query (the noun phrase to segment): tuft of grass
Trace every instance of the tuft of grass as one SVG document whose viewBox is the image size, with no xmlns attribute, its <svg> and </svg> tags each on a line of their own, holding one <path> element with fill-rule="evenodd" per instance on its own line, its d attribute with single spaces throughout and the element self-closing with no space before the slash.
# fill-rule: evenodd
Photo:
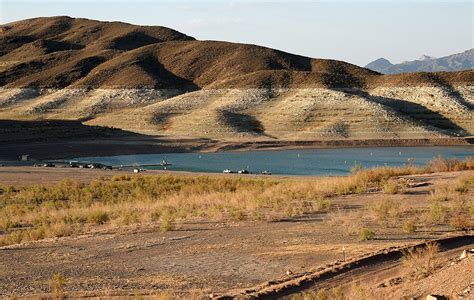
<svg viewBox="0 0 474 300">
<path fill-rule="evenodd" d="M 55 274 L 49 279 L 48 284 L 50 288 L 53 299 L 63 299 L 64 297 L 64 290 L 65 280 L 60 273 L 56 273 L 58 274 Z"/>
<path fill-rule="evenodd" d="M 317 211 L 327 211 L 331 209 L 333 205 L 332 201 L 328 199 L 322 198 L 318 198 L 315 202 L 315 206 L 314 210 Z"/>
<path fill-rule="evenodd" d="M 375 236 L 375 232 L 367 228 L 361 228 L 359 232 L 359 240 L 362 241 L 373 240 Z"/>
<path fill-rule="evenodd" d="M 384 193 L 391 194 L 396 194 L 400 191 L 399 190 L 397 183 L 393 180 L 387 180 L 389 181 L 382 182 L 382 184 L 381 186 Z"/>
<path fill-rule="evenodd" d="M 115 175 L 110 179 L 113 181 L 129 181 L 131 180 L 131 176 L 123 174 L 121 175 Z M 100 178 L 99 179 L 100 181 Z"/>
<path fill-rule="evenodd" d="M 432 224 L 433 225 L 437 224 L 441 224 L 445 222 L 448 214 L 448 208 L 440 203 L 440 201 L 432 201 L 426 218 L 428 223 Z"/>
<path fill-rule="evenodd" d="M 417 228 L 415 220 L 411 219 L 407 220 L 405 220 L 403 224 L 403 231 L 407 233 L 413 233 L 415 232 Z"/>
<path fill-rule="evenodd" d="M 104 211 L 95 211 L 88 215 L 87 218 L 88 222 L 91 223 L 98 225 L 101 225 L 107 223 L 109 220 L 110 219 L 108 213 Z"/>
<path fill-rule="evenodd" d="M 163 232 L 171 231 L 174 230 L 175 226 L 175 220 L 173 216 L 169 214 L 166 214 L 162 216 L 161 215 L 160 230 Z"/>
<path fill-rule="evenodd" d="M 397 223 L 399 220 L 401 215 L 400 208 L 400 203 L 394 201 L 390 199 L 384 199 L 384 200 L 371 206 L 370 209 L 374 217 L 378 222 L 384 226 L 388 226 L 391 223 Z"/>
<path fill-rule="evenodd" d="M 449 224 L 453 229 L 458 230 L 468 230 L 474 227 L 474 219 L 472 213 L 472 205 L 470 208 L 467 201 L 463 199 L 460 199 L 455 202 L 450 211 Z"/>
</svg>

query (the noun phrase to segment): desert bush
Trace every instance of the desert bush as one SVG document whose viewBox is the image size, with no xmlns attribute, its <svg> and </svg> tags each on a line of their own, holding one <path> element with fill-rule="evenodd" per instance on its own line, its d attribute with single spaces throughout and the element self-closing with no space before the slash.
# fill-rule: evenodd
<svg viewBox="0 0 474 300">
<path fill-rule="evenodd" d="M 331 200 L 323 198 L 319 198 L 315 201 L 315 205 L 314 210 L 317 211 L 327 211 L 331 208 L 333 204 Z"/>
<path fill-rule="evenodd" d="M 374 239 L 375 235 L 375 232 L 367 228 L 361 228 L 359 232 L 359 240 L 361 241 L 365 241 Z"/>
<path fill-rule="evenodd" d="M 397 183 L 393 180 L 390 180 L 382 182 L 381 186 L 384 193 L 393 194 L 397 194 L 399 190 L 398 187 Z"/>
<path fill-rule="evenodd" d="M 351 174 L 357 174 L 362 171 L 364 170 L 364 169 L 361 163 L 356 161 L 354 164 L 354 165 L 351 169 Z"/>
<path fill-rule="evenodd" d="M 474 218 L 473 218 L 470 210 L 472 206 L 469 208 L 468 202 L 464 199 L 459 199 L 454 202 L 450 212 L 449 224 L 453 229 L 458 230 L 468 230 L 474 227 Z"/>
<path fill-rule="evenodd" d="M 49 279 L 48 284 L 50 288 L 52 296 L 55 299 L 60 299 L 64 298 L 64 289 L 65 281 L 61 274 L 57 273 L 58 274 L 55 274 Z"/>
<path fill-rule="evenodd" d="M 358 212 L 344 212 L 343 210 L 337 209 L 337 210 L 329 212 L 326 219 L 326 223 L 333 226 L 341 226 L 346 234 L 351 235 L 357 235 L 361 227 L 364 227 L 364 224 L 368 221 L 368 217 L 362 211 Z"/>
<path fill-rule="evenodd" d="M 474 170 L 474 157 L 468 157 L 463 160 L 455 159 L 445 159 L 440 156 L 433 158 L 428 164 L 429 171 L 436 172 L 448 172 L 453 171 L 470 170 Z"/>
<path fill-rule="evenodd" d="M 17 230 L 8 234 L 6 237 L 7 244 L 18 244 L 25 240 L 25 236 L 23 231 L 19 230 Z"/>
<path fill-rule="evenodd" d="M 34 241 L 40 240 L 45 238 L 47 235 L 46 228 L 42 227 L 39 227 L 39 228 L 28 230 L 27 233 L 29 236 L 29 240 Z"/>
<path fill-rule="evenodd" d="M 317 290 L 319 291 L 313 291 L 300 293 L 292 296 L 291 300 L 342 300 L 346 299 L 346 297 L 342 291 L 342 289 L 338 287 L 337 287 L 330 290 L 322 289 Z"/>
<path fill-rule="evenodd" d="M 454 190 L 459 193 L 462 194 L 463 194 L 467 193 L 472 186 L 474 186 L 474 175 L 467 175 L 469 176 L 464 176 L 459 179 L 454 186 Z"/>
<path fill-rule="evenodd" d="M 49 227 L 48 232 L 48 236 L 53 237 L 62 237 L 69 236 L 73 233 L 74 229 L 72 226 L 63 222 L 57 222 L 59 223 L 54 223 Z"/>
<path fill-rule="evenodd" d="M 428 276 L 432 274 L 439 266 L 439 257 L 438 259 L 439 245 L 436 243 L 427 243 L 426 247 L 410 248 L 404 252 L 403 257 L 403 267 L 407 277 L 414 279 L 420 279 Z"/>
<path fill-rule="evenodd" d="M 171 231 L 174 229 L 175 225 L 175 221 L 174 217 L 170 214 L 165 214 L 161 216 L 160 221 L 161 219 L 160 226 L 160 230 L 163 232 Z"/>
<path fill-rule="evenodd" d="M 114 181 L 129 181 L 131 180 L 131 176 L 123 174 L 121 175 L 116 175 L 112 176 L 111 180 Z"/>
<path fill-rule="evenodd" d="M 447 215 L 448 211 L 448 208 L 440 203 L 440 201 L 431 201 L 430 207 L 426 218 L 427 222 L 431 224 L 441 224 L 446 222 Z"/>
<path fill-rule="evenodd" d="M 433 191 L 430 191 L 430 199 L 434 201 L 448 201 L 452 200 L 457 199 L 459 195 L 454 189 L 452 185 L 446 185 L 444 186 L 440 186 L 436 187 Z"/>
<path fill-rule="evenodd" d="M 88 222 L 91 223 L 98 225 L 104 224 L 108 222 L 110 218 L 108 213 L 104 211 L 92 211 L 87 217 Z"/>
<path fill-rule="evenodd" d="M 405 220 L 403 224 L 403 231 L 407 233 L 413 233 L 415 232 L 417 228 L 415 220 L 411 219 L 407 219 L 409 220 Z"/>
<path fill-rule="evenodd" d="M 396 223 L 399 221 L 401 215 L 400 208 L 400 203 L 394 201 L 390 199 L 385 199 L 372 205 L 370 209 L 375 219 L 381 224 L 387 227 L 389 224 Z"/>
</svg>

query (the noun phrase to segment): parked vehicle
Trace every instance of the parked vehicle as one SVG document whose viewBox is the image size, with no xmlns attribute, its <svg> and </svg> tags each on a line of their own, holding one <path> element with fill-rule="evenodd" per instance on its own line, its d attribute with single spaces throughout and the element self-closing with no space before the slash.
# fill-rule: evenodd
<svg viewBox="0 0 474 300">
<path fill-rule="evenodd" d="M 229 169 L 227 169 L 223 170 L 224 175 L 225 174 L 227 174 L 236 173 L 234 171 Z"/>
<path fill-rule="evenodd" d="M 266 170 L 265 170 L 260 173 L 263 175 L 272 175 L 272 173 L 270 171 Z"/>
<path fill-rule="evenodd" d="M 244 169 L 243 170 L 239 170 L 238 173 L 239 174 L 249 174 L 249 171 Z"/>
</svg>

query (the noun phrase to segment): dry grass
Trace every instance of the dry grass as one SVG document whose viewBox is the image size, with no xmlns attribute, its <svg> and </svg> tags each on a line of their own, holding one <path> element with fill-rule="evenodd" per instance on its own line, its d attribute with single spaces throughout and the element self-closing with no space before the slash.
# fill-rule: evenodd
<svg viewBox="0 0 474 300">
<path fill-rule="evenodd" d="M 0 234 L 0 245 L 15 244 L 25 241 L 38 240 L 49 237 L 59 237 L 87 231 L 100 226 L 120 226 L 139 223 L 158 223 L 162 231 L 174 230 L 177 222 L 184 220 L 220 220 L 224 221 L 269 220 L 302 215 L 315 212 L 331 212 L 332 206 L 331 197 L 348 194 L 363 193 L 370 189 L 379 189 L 381 182 L 388 182 L 391 177 L 430 171 L 425 168 L 408 166 L 394 168 L 384 167 L 366 170 L 359 168 L 352 176 L 325 179 L 287 180 L 268 178 L 249 178 L 194 176 L 149 176 L 135 175 L 115 176 L 110 180 L 101 178 L 87 184 L 66 180 L 54 185 L 36 185 L 25 187 L 13 187 L 9 186 L 0 188 Z M 401 218 L 398 204 L 386 200 L 373 206 L 371 210 L 378 221 L 386 225 Z M 438 200 L 433 200 L 430 221 L 434 223 L 445 220 L 448 216 Z M 457 195 L 465 192 L 474 180 L 468 178 L 459 183 L 456 188 L 460 192 L 452 191 Z M 357 226 L 348 225 L 348 232 L 357 233 L 362 226 L 362 219 L 359 215 Z M 472 206 L 470 201 L 458 206 L 464 211 L 470 212 Z M 453 221 L 457 228 L 461 222 Z"/>
<path fill-rule="evenodd" d="M 64 297 L 64 289 L 65 281 L 63 277 L 59 273 L 54 275 L 53 275 L 48 282 L 49 288 L 50 286 L 51 294 L 53 299 L 63 299 Z"/>
<path fill-rule="evenodd" d="M 403 266 L 407 277 L 414 279 L 419 279 L 424 278 L 429 276 L 439 267 L 440 263 L 438 256 L 439 249 L 439 245 L 436 243 L 428 243 L 425 248 L 411 248 L 407 250 L 404 254 L 403 261 Z"/>
<path fill-rule="evenodd" d="M 402 213 L 401 210 L 401 203 L 397 202 L 390 199 L 385 199 L 375 204 L 370 207 L 370 209 L 374 218 L 380 224 L 384 226 L 388 226 L 390 225 L 395 226 L 399 221 Z"/>
<path fill-rule="evenodd" d="M 407 219 L 409 220 L 405 220 L 403 224 L 403 231 L 407 233 L 413 233 L 415 232 L 417 228 L 416 221 L 412 219 Z"/>
<path fill-rule="evenodd" d="M 290 298 L 293 300 L 341 300 L 348 299 L 341 289 L 337 287 L 329 290 L 324 289 L 320 289 L 317 291 L 313 291 L 300 293 L 295 295 Z"/>
<path fill-rule="evenodd" d="M 469 156 L 466 160 L 450 159 L 445 159 L 439 156 L 429 161 L 428 168 L 433 172 L 446 172 L 453 171 L 470 170 L 474 170 L 474 158 Z"/>
<path fill-rule="evenodd" d="M 381 186 L 384 193 L 392 194 L 396 194 L 400 191 L 399 190 L 397 183 L 393 180 L 389 180 L 387 181 L 382 183 L 382 186 Z"/>
<path fill-rule="evenodd" d="M 474 227 L 474 199 L 467 194 L 470 189 L 474 186 L 474 177 L 472 174 L 463 176 L 457 180 L 454 184 L 441 186 L 436 187 L 431 193 L 429 199 L 431 203 L 429 208 L 424 217 L 426 224 L 434 225 L 448 223 L 454 230 L 467 230 Z"/>
<path fill-rule="evenodd" d="M 339 209 L 337 209 L 328 213 L 326 221 L 329 225 L 342 227 L 346 235 L 358 235 L 360 228 L 365 226 L 365 224 L 369 222 L 369 218 L 365 215 L 363 211 L 345 212 Z"/>
</svg>

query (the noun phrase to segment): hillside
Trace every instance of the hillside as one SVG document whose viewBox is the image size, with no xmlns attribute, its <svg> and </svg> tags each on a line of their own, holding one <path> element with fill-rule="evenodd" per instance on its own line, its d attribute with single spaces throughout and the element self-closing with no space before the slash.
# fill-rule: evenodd
<svg viewBox="0 0 474 300">
<path fill-rule="evenodd" d="M 433 138 L 472 135 L 474 131 L 473 113 L 474 71 L 385 75 L 341 61 L 309 58 L 255 45 L 213 41 L 200 41 L 168 28 L 156 26 L 140 26 L 117 22 L 104 22 L 66 17 L 32 19 L 1 25 L 2 39 L 0 46 L 0 119 L 39 120 L 48 119 L 79 120 L 89 125 L 109 126 L 140 133 L 156 135 L 201 137 L 219 139 L 276 139 L 287 140 L 316 139 Z"/>
<path fill-rule="evenodd" d="M 439 58 L 423 55 L 417 60 L 405 62 L 398 64 L 393 64 L 385 58 L 380 58 L 366 65 L 365 67 L 374 71 L 385 74 L 395 74 L 411 72 L 429 72 L 452 71 L 460 71 L 474 69 L 474 48 L 463 52 Z"/>
</svg>

